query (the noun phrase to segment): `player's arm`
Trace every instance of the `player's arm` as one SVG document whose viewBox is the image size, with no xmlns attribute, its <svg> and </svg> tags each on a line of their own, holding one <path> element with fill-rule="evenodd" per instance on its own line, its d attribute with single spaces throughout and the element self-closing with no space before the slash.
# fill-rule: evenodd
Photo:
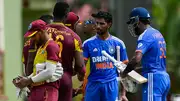
<svg viewBox="0 0 180 101">
<path fill-rule="evenodd" d="M 35 56 L 30 53 L 33 51 L 34 51 L 36 55 L 35 43 L 34 45 L 33 42 L 30 38 L 29 40 L 28 40 L 24 43 L 23 52 L 22 57 L 23 55 L 22 59 L 23 65 L 24 63 L 23 69 L 24 67 L 24 74 L 27 76 L 31 74 L 32 72 L 32 70 L 33 66 L 32 68 L 34 59 Z"/>
<path fill-rule="evenodd" d="M 124 77 L 125 76 L 130 72 L 135 69 L 135 68 L 141 61 L 143 54 L 149 49 L 152 42 L 150 42 L 143 40 L 138 40 L 138 44 L 136 49 L 135 54 L 131 60 L 128 64 L 126 68 L 123 73 Z"/>
<path fill-rule="evenodd" d="M 142 58 L 143 54 L 141 52 L 137 52 L 136 52 L 134 57 L 133 55 L 133 57 L 129 63 L 128 64 L 126 68 L 123 73 L 123 75 L 126 75 L 130 72 L 135 69 L 136 65 L 139 64 Z"/>
<path fill-rule="evenodd" d="M 27 63 L 28 55 L 29 46 L 25 46 L 24 44 L 22 55 L 22 59 L 23 67 L 23 75 L 26 76 L 27 75 L 26 72 L 26 67 Z"/>
<path fill-rule="evenodd" d="M 34 42 L 32 41 L 34 40 L 31 40 L 29 48 L 28 53 L 27 65 L 25 66 L 26 68 L 25 67 L 26 76 L 28 76 L 32 74 L 33 73 L 33 69 L 34 59 L 36 55 L 37 49 L 36 43 Z"/>
<path fill-rule="evenodd" d="M 120 50 L 120 54 L 121 52 L 120 58 L 120 62 L 121 60 L 124 64 L 128 64 L 129 60 L 128 59 L 126 48 L 124 43 L 121 43 L 120 47 L 121 45 Z M 119 96 L 126 96 L 126 92 L 125 88 L 121 82 L 121 95 Z"/>
<path fill-rule="evenodd" d="M 47 55 L 46 65 L 46 69 L 42 71 L 38 74 L 32 77 L 31 78 L 32 82 L 36 83 L 37 82 L 41 82 L 51 78 L 52 77 L 54 72 L 55 72 L 57 63 L 58 63 L 60 59 L 59 56 L 59 46 L 58 48 L 57 44 L 54 43 L 53 45 L 52 43 L 50 44 L 46 47 Z"/>
<path fill-rule="evenodd" d="M 79 77 L 79 80 L 82 81 L 84 77 L 85 73 L 85 67 L 83 58 L 82 47 L 81 39 L 78 37 L 79 38 L 74 38 L 75 50 L 75 57 L 74 55 L 75 63 L 75 72 L 77 72 Z"/>
<path fill-rule="evenodd" d="M 36 52 L 29 52 L 28 59 L 25 71 L 26 71 L 26 75 L 28 76 L 29 75 L 33 72 L 33 69 L 34 59 L 36 55 Z"/>
</svg>

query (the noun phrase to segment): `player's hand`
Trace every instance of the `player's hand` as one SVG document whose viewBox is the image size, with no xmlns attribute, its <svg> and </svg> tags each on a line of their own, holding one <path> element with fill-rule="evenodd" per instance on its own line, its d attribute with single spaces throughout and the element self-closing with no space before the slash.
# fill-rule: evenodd
<svg viewBox="0 0 180 101">
<path fill-rule="evenodd" d="M 20 88 L 21 89 L 25 87 L 26 87 L 32 83 L 32 80 L 29 78 L 20 76 L 17 78 L 19 78 L 17 82 L 12 82 L 15 83 L 16 87 Z"/>
<path fill-rule="evenodd" d="M 121 79 L 122 78 L 128 77 L 127 76 L 127 74 L 123 72 L 120 72 Z"/>
<path fill-rule="evenodd" d="M 17 77 L 13 79 L 12 83 L 17 87 L 18 87 L 17 83 L 19 83 L 20 79 L 20 77 Z"/>
<path fill-rule="evenodd" d="M 127 97 L 125 95 L 121 95 L 120 100 L 121 101 L 128 101 Z"/>
<path fill-rule="evenodd" d="M 73 71 L 73 75 L 74 77 L 77 73 L 74 69 Z"/>
<path fill-rule="evenodd" d="M 119 71 L 120 69 L 120 72 L 123 72 L 125 69 L 127 65 L 121 62 L 116 62 L 115 64 L 114 62 L 114 66 L 116 66 Z"/>
<path fill-rule="evenodd" d="M 77 77 L 79 81 L 83 81 L 84 79 L 84 75 L 77 73 Z"/>
<path fill-rule="evenodd" d="M 73 89 L 73 97 L 74 97 L 82 93 L 82 89 L 80 88 L 76 88 L 78 89 Z"/>
<path fill-rule="evenodd" d="M 45 81 L 48 82 L 54 82 L 62 78 L 64 71 L 63 73 L 63 68 L 61 63 L 58 63 L 55 71 L 53 74 L 52 78 L 51 78 Z"/>
</svg>

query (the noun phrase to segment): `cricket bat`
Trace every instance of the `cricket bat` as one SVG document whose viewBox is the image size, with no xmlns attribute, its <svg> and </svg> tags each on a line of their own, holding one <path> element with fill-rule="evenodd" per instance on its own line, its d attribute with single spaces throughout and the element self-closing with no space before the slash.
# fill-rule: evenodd
<svg viewBox="0 0 180 101">
<path fill-rule="evenodd" d="M 139 74 L 135 71 L 134 70 L 130 72 L 129 71 L 128 75 L 130 78 L 131 79 L 135 82 L 139 84 L 142 84 L 147 82 L 147 79 Z M 108 58 L 114 63 L 118 62 L 118 61 L 109 55 L 106 51 L 102 51 L 101 53 Z M 119 68 L 117 66 L 117 70 L 118 69 L 121 71 L 125 70 L 123 69 L 125 68 Z M 120 60 L 119 62 L 121 62 Z M 123 63 L 122 62 L 122 64 L 123 64 Z"/>
</svg>

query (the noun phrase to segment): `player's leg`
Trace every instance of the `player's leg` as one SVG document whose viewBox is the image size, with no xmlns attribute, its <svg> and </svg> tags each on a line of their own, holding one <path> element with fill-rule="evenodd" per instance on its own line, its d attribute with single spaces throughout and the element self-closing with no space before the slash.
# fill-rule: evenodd
<svg viewBox="0 0 180 101">
<path fill-rule="evenodd" d="M 99 101 L 114 101 L 118 100 L 118 90 L 119 92 L 118 87 L 118 83 L 116 79 L 114 80 L 106 83 L 102 83 L 102 87 L 101 90 L 102 88 L 101 100 Z"/>
<path fill-rule="evenodd" d="M 148 79 L 148 82 L 143 84 L 142 89 L 143 101 L 162 101 L 162 95 L 159 93 L 161 92 L 159 87 L 156 85 L 160 84 L 156 82 L 158 82 L 155 78 L 153 73 L 147 73 L 149 74 L 145 74 L 144 77 Z"/>
<path fill-rule="evenodd" d="M 67 72 L 64 72 L 64 73 L 61 79 L 60 80 L 59 96 L 58 101 L 72 101 L 72 79 L 71 75 Z"/>
<path fill-rule="evenodd" d="M 120 99 L 121 91 L 120 93 L 121 89 L 121 85 L 120 78 L 119 75 L 116 79 L 118 83 L 118 100 L 120 100 Z"/>
<path fill-rule="evenodd" d="M 165 86 L 165 90 L 162 96 L 162 101 L 166 101 L 168 93 L 170 89 L 170 78 L 168 74 L 166 75 L 164 75 L 164 80 Z"/>
<path fill-rule="evenodd" d="M 58 92 L 59 92 L 57 88 L 51 86 L 47 86 L 45 90 L 45 100 L 43 101 L 58 101 Z"/>
<path fill-rule="evenodd" d="M 163 73 L 148 73 L 148 74 L 144 76 L 147 78 L 148 78 L 148 82 L 144 84 L 143 85 L 143 101 L 165 101 L 167 93 L 164 92 L 167 92 L 169 91 L 170 84 L 170 80 L 167 78 L 169 78 L 167 74 L 164 75 Z"/>
<path fill-rule="evenodd" d="M 29 96 L 28 101 L 57 101 L 58 99 L 58 89 L 54 87 L 45 85 L 41 86 L 33 87 L 31 90 L 31 92 Z"/>
<path fill-rule="evenodd" d="M 162 96 L 162 101 L 166 101 L 167 100 L 167 96 L 170 89 L 170 86 L 169 86 Z"/>
<path fill-rule="evenodd" d="M 170 88 L 170 80 L 169 75 L 165 72 L 161 72 L 157 73 L 154 73 L 154 79 L 153 77 L 154 81 L 154 101 L 166 101 L 166 98 Z M 158 98 L 161 97 L 161 99 Z"/>
<path fill-rule="evenodd" d="M 84 101 L 100 101 L 101 94 L 99 93 L 101 93 L 100 90 L 101 84 L 97 82 L 88 82 L 86 88 Z"/>
</svg>

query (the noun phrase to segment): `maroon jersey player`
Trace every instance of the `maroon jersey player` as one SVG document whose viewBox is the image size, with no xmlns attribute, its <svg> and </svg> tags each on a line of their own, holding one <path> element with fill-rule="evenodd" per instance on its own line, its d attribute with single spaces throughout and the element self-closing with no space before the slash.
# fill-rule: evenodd
<svg viewBox="0 0 180 101">
<path fill-rule="evenodd" d="M 37 51 L 36 55 L 34 59 L 33 68 L 33 72 L 31 76 L 29 77 L 19 77 L 19 81 L 13 80 L 14 85 L 19 88 L 23 88 L 29 86 L 30 84 L 31 88 L 31 92 L 30 92 L 28 100 L 31 101 L 56 101 L 58 100 L 58 96 L 59 80 L 58 80 L 51 82 L 46 82 L 46 81 L 51 79 L 57 67 L 57 64 L 60 60 L 61 53 L 59 52 L 60 48 L 57 43 L 52 40 L 47 33 L 46 28 L 46 23 L 41 20 L 37 20 L 33 22 L 32 21 L 30 28 L 30 29 L 25 35 L 25 37 L 31 37 L 33 41 L 40 45 Z M 38 66 L 40 64 L 45 64 L 44 68 L 43 69 Z M 62 78 L 62 73 L 61 76 Z"/>
<path fill-rule="evenodd" d="M 59 2 L 55 5 L 53 13 L 54 19 L 54 20 L 52 24 L 49 24 L 50 29 L 47 29 L 48 32 L 51 37 L 51 30 L 59 30 L 57 31 L 61 33 L 54 33 L 54 36 L 52 33 L 52 38 L 58 42 L 59 42 L 60 45 L 62 45 L 62 65 L 64 70 L 64 74 L 62 78 L 60 80 L 59 99 L 58 101 L 72 101 L 72 83 L 73 65 L 73 60 L 75 60 L 74 69 L 77 73 L 77 74 L 82 76 L 82 79 L 85 73 L 84 63 L 82 54 L 81 41 L 81 40 L 77 34 L 69 28 L 64 25 L 63 22 L 64 19 L 68 12 L 69 7 L 67 3 L 63 2 Z"/>
</svg>

